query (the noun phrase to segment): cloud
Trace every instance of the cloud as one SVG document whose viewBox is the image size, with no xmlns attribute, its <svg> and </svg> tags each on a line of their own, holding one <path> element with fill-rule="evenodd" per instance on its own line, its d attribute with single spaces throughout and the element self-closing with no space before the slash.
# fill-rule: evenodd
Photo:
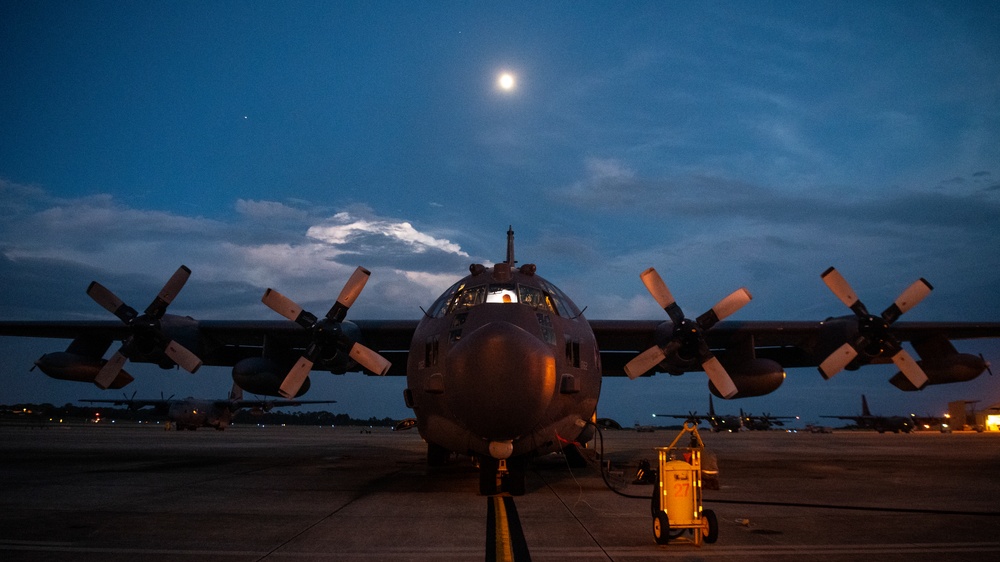
<svg viewBox="0 0 1000 562">
<path fill-rule="evenodd" d="M 99 280 L 136 308 L 144 306 L 179 265 L 186 264 L 194 274 L 171 311 L 203 318 L 271 318 L 271 313 L 259 302 L 265 288 L 274 287 L 309 308 L 327 308 L 358 264 L 374 271 L 369 291 L 381 297 L 359 302 L 359 309 L 371 317 L 414 316 L 461 275 L 471 261 L 468 253 L 442 236 L 416 228 L 411 221 L 379 216 L 365 206 L 355 206 L 324 219 L 311 217 L 304 204 L 240 199 L 234 203 L 239 218 L 229 222 L 160 211 L 130 208 L 108 194 L 68 199 L 53 198 L 42 189 L 3 182 L 0 186 L 0 269 L 11 286 L 0 298 L 0 317 L 9 318 L 81 316 L 104 317 L 83 292 L 90 280 Z"/>
<path fill-rule="evenodd" d="M 271 201 L 261 201 L 242 199 L 238 199 L 235 205 L 236 211 L 241 215 L 249 218 L 261 220 L 296 221 L 301 221 L 309 218 L 309 212 L 305 210 L 291 207 L 282 203 Z"/>
<path fill-rule="evenodd" d="M 460 246 L 444 239 L 440 239 L 418 231 L 408 222 L 373 218 L 369 219 L 357 217 L 348 212 L 342 212 L 336 214 L 324 224 L 311 226 L 305 235 L 309 237 L 336 246 L 341 246 L 353 244 L 368 245 L 373 242 L 403 243 L 415 253 L 423 253 L 434 250 L 469 258 L 467 253 L 461 250 Z"/>
</svg>

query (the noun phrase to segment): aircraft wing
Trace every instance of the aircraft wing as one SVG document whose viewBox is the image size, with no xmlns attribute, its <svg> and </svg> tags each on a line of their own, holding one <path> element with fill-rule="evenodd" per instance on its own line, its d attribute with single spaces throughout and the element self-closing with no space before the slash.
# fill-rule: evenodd
<svg viewBox="0 0 1000 562">
<path fill-rule="evenodd" d="M 233 401 L 220 401 L 220 403 L 236 408 L 260 408 L 266 410 L 275 407 L 289 407 L 298 406 L 306 404 L 326 404 L 337 403 L 333 400 L 235 400 Z"/>
<path fill-rule="evenodd" d="M 786 420 L 795 420 L 800 418 L 797 416 L 785 416 L 763 415 L 748 414 L 744 415 L 744 419 L 753 420 L 765 421 Z"/>
<path fill-rule="evenodd" d="M 202 360 L 208 365 L 231 366 L 244 357 L 260 357 L 266 337 L 276 339 L 289 349 L 296 351 L 305 350 L 309 343 L 309 334 L 293 321 L 202 321 L 197 324 L 205 355 Z M 418 320 L 356 320 L 352 323 L 357 326 L 360 332 L 359 342 L 391 361 L 392 365 L 386 375 L 405 376 L 410 341 L 418 323 Z"/>
<path fill-rule="evenodd" d="M 168 405 L 170 401 L 165 399 L 141 399 L 129 400 L 128 398 L 116 399 L 118 400 L 104 399 L 84 399 L 78 400 L 79 402 L 109 404 L 117 406 L 126 406 L 131 409 L 138 409 L 149 406 L 158 407 L 164 407 Z"/>
<path fill-rule="evenodd" d="M 653 414 L 653 417 L 662 418 L 668 418 L 690 420 L 695 421 L 708 420 L 712 419 L 713 416 L 706 415 L 674 414 Z"/>
<path fill-rule="evenodd" d="M 838 331 L 845 326 L 826 321 L 722 321 L 705 333 L 706 344 L 718 354 L 744 346 L 752 346 L 756 357 L 775 360 L 785 368 L 816 367 L 827 358 L 827 350 L 842 345 L 844 337 Z M 605 376 L 625 376 L 624 367 L 627 362 L 651 346 L 664 343 L 657 336 L 668 336 L 672 327 L 670 321 L 648 320 L 591 320 L 590 324 L 597 340 Z M 986 338 L 1000 338 L 1000 322 L 898 322 L 892 326 L 892 333 L 899 342 L 912 342 L 915 346 L 935 340 L 956 340 Z M 878 358 L 874 363 L 891 363 L 891 358 Z M 694 371 L 700 368 L 680 369 L 680 371 Z"/>
<path fill-rule="evenodd" d="M 785 376 L 785 368 L 820 367 L 825 377 L 833 376 L 822 368 L 844 348 L 851 346 L 865 350 L 882 345 L 883 352 L 866 356 L 857 351 L 833 372 L 873 364 L 897 363 L 902 371 L 891 382 L 905 391 L 920 388 L 910 383 L 914 364 L 922 368 L 930 385 L 973 379 L 987 368 L 984 358 L 956 352 L 951 340 L 1000 337 L 1000 322 L 895 322 L 889 332 L 872 335 L 863 330 L 855 316 L 816 321 L 723 321 L 711 323 L 710 329 L 692 331 L 696 338 L 676 334 L 671 320 L 589 320 L 600 352 L 603 375 L 624 376 L 628 365 L 653 349 L 666 351 L 635 376 L 663 372 L 674 374 L 711 369 L 710 377 L 727 374 L 739 389 L 738 396 L 755 396 L 774 391 Z M 299 322 L 284 320 L 199 320 L 169 314 L 162 316 L 156 339 L 188 350 L 205 366 L 233 366 L 242 360 L 262 357 L 266 343 L 293 357 L 308 354 L 312 333 Z M 107 362 L 102 358 L 114 341 L 131 341 L 138 333 L 117 321 L 1 321 L 0 336 L 12 336 L 73 339 L 66 353 L 52 354 L 46 373 L 59 379 L 92 381 L 106 371 L 116 372 L 106 366 L 122 355 L 125 347 Z M 419 320 L 354 320 L 343 324 L 353 330 L 351 338 L 391 362 L 387 375 L 405 375 L 409 348 Z M 169 367 L 183 363 L 184 357 L 165 353 L 171 346 L 165 344 L 148 356 L 132 348 L 127 359 Z M 910 344 L 922 360 L 899 363 L 903 342 Z M 119 388 L 132 378 L 122 369 L 118 378 L 103 387 Z"/>
<path fill-rule="evenodd" d="M 280 343 L 286 351 L 302 353 L 310 343 L 310 334 L 295 322 L 282 320 L 198 321 L 190 318 L 165 315 L 162 320 L 162 331 L 194 352 L 205 366 L 232 366 L 242 359 L 261 356 L 265 340 L 270 339 Z M 127 339 L 131 334 L 130 329 L 119 321 L 0 321 L 0 336 L 15 336 L 41 338 L 70 339 L 88 344 L 84 346 L 90 351 L 97 350 L 96 355 L 101 356 L 113 342 Z M 410 341 L 418 320 L 360 320 L 352 322 L 360 332 L 360 340 L 369 348 L 377 352 L 393 364 L 386 375 L 405 375 L 406 363 Z M 129 358 L 137 362 L 158 362 L 159 357 L 146 357 L 134 355 Z"/>
</svg>

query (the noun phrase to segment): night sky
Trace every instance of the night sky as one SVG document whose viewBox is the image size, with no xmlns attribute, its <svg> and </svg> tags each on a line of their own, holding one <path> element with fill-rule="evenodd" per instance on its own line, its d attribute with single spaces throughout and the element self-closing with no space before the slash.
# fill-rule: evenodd
<svg viewBox="0 0 1000 562">
<path fill-rule="evenodd" d="M 259 301 L 271 286 L 319 313 L 325 312 L 354 268 L 362 264 L 374 274 L 348 318 L 415 318 L 472 264 L 503 261 L 508 224 L 516 230 L 516 258 L 569 293 L 590 319 L 666 318 L 638 279 L 643 268 L 656 266 L 689 317 L 696 316 L 741 285 L 755 297 L 733 320 L 818 320 L 849 312 L 819 280 L 826 267 L 837 266 L 872 311 L 880 311 L 919 276 L 932 282 L 936 290 L 902 320 L 1000 321 L 1000 5 L 995 2 L 636 2 L 450 3 L 428 2 L 0 2 L 0 319 L 113 319 L 84 293 L 96 279 L 142 310 L 181 263 L 194 274 L 169 311 L 202 319 L 279 319 Z M 718 410 L 802 415 L 857 413 L 864 392 L 876 414 L 941 413 L 952 399 L 1000 401 L 1000 380 L 990 377 L 906 395 L 887 384 L 893 367 L 871 367 L 824 382 L 815 369 L 790 370 L 786 384 L 771 396 L 717 404 Z M 66 341 L 0 338 L 0 404 L 119 397 L 121 392 L 54 380 L 28 370 L 40 353 L 65 349 Z M 704 374 L 633 381 L 606 379 L 598 415 L 645 423 L 653 412 L 705 411 L 708 397 Z M 338 400 L 337 409 L 355 416 L 409 416 L 401 396 L 406 380 L 318 374 L 308 398 Z M 206 368 L 193 375 L 130 363 L 138 396 L 224 397 L 231 385 L 228 368 Z M 959 347 L 1000 365 L 1000 342 L 960 342 Z"/>
</svg>

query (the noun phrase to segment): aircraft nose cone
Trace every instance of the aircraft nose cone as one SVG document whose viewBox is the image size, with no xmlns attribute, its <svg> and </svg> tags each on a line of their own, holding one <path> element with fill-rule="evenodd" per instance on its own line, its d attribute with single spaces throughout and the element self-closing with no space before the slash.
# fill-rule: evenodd
<svg viewBox="0 0 1000 562">
<path fill-rule="evenodd" d="M 449 352 L 446 365 L 448 381 L 445 394 L 449 408 L 467 429 L 487 440 L 510 440 L 526 434 L 537 425 L 553 397 L 556 384 L 555 358 L 551 347 L 523 329 L 506 322 L 493 322 L 464 335 Z"/>
</svg>

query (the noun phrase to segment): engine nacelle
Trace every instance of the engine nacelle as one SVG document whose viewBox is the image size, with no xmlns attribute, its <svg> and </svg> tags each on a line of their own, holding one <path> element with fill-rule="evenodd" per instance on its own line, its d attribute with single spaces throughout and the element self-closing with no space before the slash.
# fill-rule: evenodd
<svg viewBox="0 0 1000 562">
<path fill-rule="evenodd" d="M 67 352 L 56 352 L 43 355 L 34 364 L 45 374 L 52 378 L 62 380 L 93 383 L 101 368 L 107 363 L 106 359 Z M 131 383 L 135 379 L 122 369 L 108 388 L 113 389 L 119 389 Z"/>
<path fill-rule="evenodd" d="M 956 353 L 946 357 L 936 358 L 928 360 L 918 360 L 917 363 L 927 375 L 928 381 L 925 386 L 969 381 L 974 379 L 986 370 L 986 363 L 982 357 L 969 354 Z M 913 391 L 918 390 L 901 372 L 897 372 L 890 380 L 891 384 L 904 391 Z"/>
<path fill-rule="evenodd" d="M 280 397 L 279 389 L 291 366 L 283 366 L 268 359 L 262 358 L 248 358 L 241 360 L 234 365 L 232 372 L 232 376 L 235 383 L 244 390 L 254 394 Z M 295 397 L 300 397 L 307 392 L 311 383 L 307 376 Z"/>
<path fill-rule="evenodd" d="M 736 365 L 724 365 L 738 391 L 732 398 L 741 398 L 765 395 L 775 391 L 784 381 L 786 374 L 782 366 L 778 363 L 769 359 L 755 358 Z M 717 397 L 724 398 L 710 381 L 709 384 L 710 392 Z"/>
</svg>

